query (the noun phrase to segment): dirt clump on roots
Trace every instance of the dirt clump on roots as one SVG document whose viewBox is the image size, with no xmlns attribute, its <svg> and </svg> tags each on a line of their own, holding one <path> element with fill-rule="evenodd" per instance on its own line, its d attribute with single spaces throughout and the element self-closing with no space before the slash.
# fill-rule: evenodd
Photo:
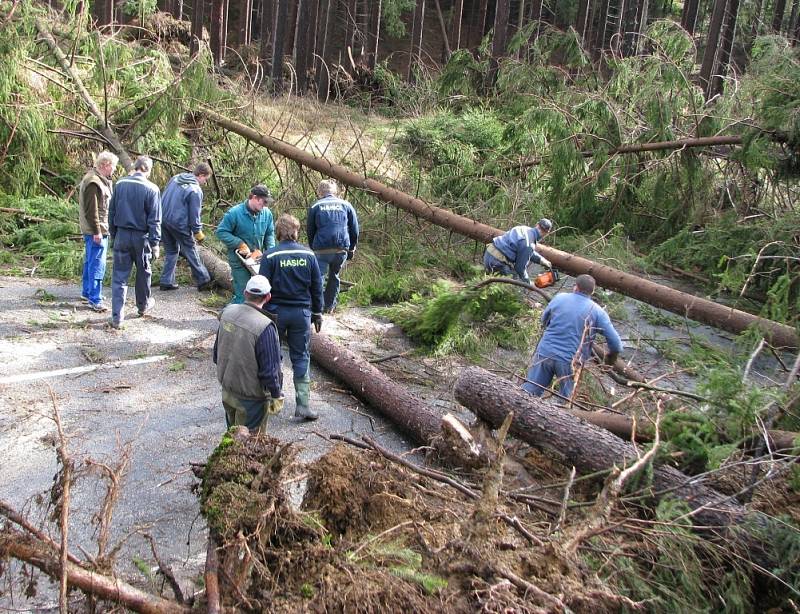
<svg viewBox="0 0 800 614">
<path fill-rule="evenodd" d="M 299 463 L 293 446 L 264 435 L 250 436 L 245 429 L 229 431 L 208 461 L 200 491 L 202 509 L 218 551 L 221 604 L 232 611 L 317 612 L 475 612 L 604 611 L 604 599 L 614 597 L 580 566 L 571 567 L 553 546 L 535 543 L 500 519 L 500 511 L 486 522 L 474 515 L 476 499 L 468 499 L 448 485 L 394 463 L 377 452 L 339 445 L 306 467 Z M 531 509 L 502 510 L 531 527 L 546 520 Z M 288 487 L 306 481 L 305 495 L 299 506 L 288 492 Z M 474 531 L 474 523 L 487 522 L 484 531 Z"/>
</svg>

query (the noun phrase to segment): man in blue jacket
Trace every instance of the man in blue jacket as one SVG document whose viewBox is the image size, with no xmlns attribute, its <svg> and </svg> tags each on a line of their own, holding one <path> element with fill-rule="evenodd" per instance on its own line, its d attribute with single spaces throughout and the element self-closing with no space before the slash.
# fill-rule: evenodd
<svg viewBox="0 0 800 614">
<path fill-rule="evenodd" d="M 130 273 L 135 264 L 136 269 L 135 284 L 136 303 L 140 317 L 154 308 L 155 301 L 151 296 L 151 259 L 159 258 L 161 231 L 161 197 L 159 188 L 148 179 L 152 169 L 152 160 L 146 156 L 141 156 L 134 162 L 134 172 L 118 181 L 109 205 L 109 233 L 113 251 L 112 290 L 112 306 L 111 327 L 120 328 L 124 320 L 124 310 Z"/>
<path fill-rule="evenodd" d="M 262 256 L 262 252 L 275 245 L 275 234 L 272 211 L 268 208 L 274 201 L 268 188 L 263 185 L 256 185 L 250 191 L 248 199 L 228 210 L 216 230 L 216 236 L 228 247 L 228 261 L 231 267 L 234 289 L 233 304 L 241 304 L 244 300 L 243 291 L 251 275 L 250 271 L 243 265 L 237 254 L 257 260 Z"/>
<path fill-rule="evenodd" d="M 493 239 L 492 243 L 487 245 L 484 255 L 484 265 L 487 273 L 497 273 L 501 275 L 515 276 L 526 283 L 530 283 L 527 268 L 531 260 L 546 268 L 551 268 L 551 263 L 536 251 L 537 243 L 541 240 L 552 230 L 553 224 L 548 218 L 542 218 L 533 228 L 526 226 L 516 226 L 505 233 Z"/>
<path fill-rule="evenodd" d="M 207 182 L 213 171 L 208 163 L 200 163 L 196 165 L 193 173 L 182 173 L 172 177 L 165 189 L 162 198 L 162 241 L 164 245 L 165 259 L 160 281 L 160 289 L 164 291 L 178 289 L 175 279 L 175 272 L 179 255 L 183 254 L 189 265 L 198 290 L 204 290 L 210 286 L 211 276 L 200 258 L 196 245 L 204 240 L 205 236 L 202 230 L 201 213 L 203 198 L 202 186 Z"/>
<path fill-rule="evenodd" d="M 610 365 L 614 363 L 622 349 L 622 342 L 605 310 L 591 299 L 597 283 L 592 276 L 584 274 L 577 277 L 573 292 L 559 294 L 552 299 L 542 314 L 542 323 L 545 329 L 534 354 L 532 364 L 527 374 L 527 380 L 521 387 L 535 396 L 541 396 L 549 386 L 554 376 L 558 378 L 560 393 L 565 398 L 571 398 L 574 385 L 573 375 L 576 366 L 581 366 L 591 353 L 591 346 L 597 332 L 603 334 L 608 345 L 606 363 Z"/>
<path fill-rule="evenodd" d="M 263 307 L 270 299 L 270 283 L 264 276 L 256 275 L 249 280 L 245 288 L 245 304 L 230 304 L 223 310 L 212 356 L 217 368 L 217 376 L 222 389 L 222 400 L 228 429 L 234 425 L 244 425 L 252 432 L 261 432 L 265 429 L 267 415 L 279 413 L 283 407 L 281 355 L 279 339 L 274 323 L 263 311 Z"/>
<path fill-rule="evenodd" d="M 311 323 L 317 332 L 321 331 L 323 297 L 321 276 L 316 257 L 310 249 L 298 243 L 300 223 L 294 216 L 282 214 L 276 223 L 277 245 L 263 253 L 259 273 L 269 279 L 272 287 L 272 298 L 266 309 L 277 317 L 279 335 L 287 344 L 292 365 L 296 404 L 295 417 L 316 421 L 319 414 L 309 406 L 310 388 L 310 357 L 309 348 Z"/>
<path fill-rule="evenodd" d="M 334 312 L 340 288 L 340 272 L 345 261 L 353 258 L 358 243 L 359 227 L 356 212 L 349 202 L 338 197 L 338 186 L 334 180 L 323 180 L 319 184 L 317 191 L 318 200 L 312 204 L 307 213 L 307 233 L 309 244 L 314 251 L 317 258 L 322 276 L 325 280 L 323 313 Z"/>
</svg>

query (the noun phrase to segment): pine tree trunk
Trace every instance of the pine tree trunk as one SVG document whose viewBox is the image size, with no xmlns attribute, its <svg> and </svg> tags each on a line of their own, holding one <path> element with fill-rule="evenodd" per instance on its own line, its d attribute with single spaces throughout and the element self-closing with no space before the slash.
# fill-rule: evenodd
<svg viewBox="0 0 800 614">
<path fill-rule="evenodd" d="M 461 48 L 462 25 L 463 17 L 464 0 L 455 0 L 452 19 L 450 40 L 454 49 L 456 50 Z"/>
<path fill-rule="evenodd" d="M 575 28 L 582 46 L 586 47 L 586 41 L 587 27 L 591 4 L 591 0 L 579 0 L 578 4 L 578 8 L 575 25 Z"/>
<path fill-rule="evenodd" d="M 367 56 L 368 67 L 374 72 L 378 59 L 378 51 L 380 39 L 380 33 L 382 18 L 382 0 L 373 0 L 369 3 L 369 18 Z"/>
<path fill-rule="evenodd" d="M 225 0 L 212 0 L 210 42 L 212 55 L 216 65 L 220 65 L 223 59 L 224 32 L 223 34 L 225 7 Z"/>
<path fill-rule="evenodd" d="M 434 0 L 436 10 L 437 18 L 439 25 L 442 38 L 442 59 L 443 63 L 447 62 L 452 52 L 448 38 L 448 33 L 443 13 L 441 8 L 441 4 L 440 0 Z"/>
<path fill-rule="evenodd" d="M 353 47 L 357 21 L 357 0 L 346 0 L 344 45 L 345 49 Z"/>
<path fill-rule="evenodd" d="M 321 38 L 319 42 L 319 54 L 321 57 L 317 74 L 317 90 L 319 99 L 323 101 L 327 101 L 330 87 L 330 78 L 329 65 L 327 61 L 331 27 L 331 23 L 335 14 L 334 7 L 337 0 L 321 0 Z"/>
<path fill-rule="evenodd" d="M 724 20 L 727 10 L 728 0 L 715 0 L 713 8 L 703 60 L 699 76 L 701 86 L 705 94 L 706 100 L 712 97 L 711 91 L 712 77 L 717 66 L 720 42 Z"/>
<path fill-rule="evenodd" d="M 190 52 L 191 56 L 195 56 L 199 50 L 199 46 L 202 41 L 202 36 L 204 21 L 204 0 L 194 0 L 193 4 L 191 24 L 191 31 L 192 39 L 190 45 Z"/>
<path fill-rule="evenodd" d="M 306 93 L 308 81 L 310 35 L 311 14 L 312 4 L 311 0 L 297 0 L 298 7 L 297 12 L 296 40 L 294 52 L 294 60 L 297 84 L 297 94 L 302 95 Z"/>
<path fill-rule="evenodd" d="M 238 40 L 240 45 L 249 45 L 251 41 L 252 30 L 251 28 L 252 18 L 253 0 L 241 0 L 238 28 L 239 33 Z"/>
<path fill-rule="evenodd" d="M 488 9 L 488 0 L 479 0 L 478 18 L 477 25 L 477 34 L 475 44 L 473 45 L 477 47 L 483 39 L 486 33 L 486 29 Z"/>
<path fill-rule="evenodd" d="M 487 75 L 487 86 L 492 87 L 496 80 L 499 67 L 499 58 L 504 57 L 507 51 L 508 31 L 510 4 L 510 0 L 497 0 L 493 27 L 492 46 L 492 50 L 490 64 L 490 68 Z"/>
<path fill-rule="evenodd" d="M 727 73 L 729 68 L 730 59 L 735 37 L 737 18 L 738 18 L 739 0 L 728 0 L 725 23 L 719 49 L 717 66 L 712 77 L 709 93 L 709 97 L 713 97 L 723 91 L 723 80 Z"/>
<path fill-rule="evenodd" d="M 286 38 L 284 46 L 284 55 L 287 56 L 293 57 L 298 24 L 297 25 L 298 15 L 298 5 L 300 0 L 289 0 L 286 28 Z"/>
<path fill-rule="evenodd" d="M 775 0 L 772 23 L 771 28 L 774 33 L 780 33 L 785 11 L 786 0 Z"/>
<path fill-rule="evenodd" d="M 275 24 L 274 30 L 273 43 L 272 75 L 273 85 L 276 94 L 283 92 L 283 60 L 287 26 L 287 21 L 289 10 L 289 0 L 277 0 Z"/>
<path fill-rule="evenodd" d="M 268 74 L 267 69 L 270 62 L 270 53 L 271 49 L 270 44 L 274 32 L 273 11 L 274 0 L 262 0 L 261 7 L 261 11 L 260 30 L 259 34 L 260 40 L 260 47 L 259 56 L 264 74 Z"/>
<path fill-rule="evenodd" d="M 418 64 L 422 64 L 422 45 L 424 26 L 425 0 L 416 0 L 415 10 L 414 10 L 412 31 L 410 57 L 407 75 L 408 81 L 414 83 L 416 74 L 413 69 Z"/>
</svg>

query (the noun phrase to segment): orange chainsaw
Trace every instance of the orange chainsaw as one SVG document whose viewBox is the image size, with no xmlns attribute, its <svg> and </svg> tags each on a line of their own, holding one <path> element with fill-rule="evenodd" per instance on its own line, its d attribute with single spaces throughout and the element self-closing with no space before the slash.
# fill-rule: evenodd
<svg viewBox="0 0 800 614">
<path fill-rule="evenodd" d="M 559 274 L 556 268 L 552 268 L 542 272 L 534 278 L 534 285 L 538 288 L 545 288 L 550 286 L 559 281 Z"/>
</svg>

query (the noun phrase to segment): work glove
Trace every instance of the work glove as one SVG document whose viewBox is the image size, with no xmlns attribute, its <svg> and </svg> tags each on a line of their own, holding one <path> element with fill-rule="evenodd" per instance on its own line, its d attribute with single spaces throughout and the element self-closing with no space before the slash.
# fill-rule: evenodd
<svg viewBox="0 0 800 614">
<path fill-rule="evenodd" d="M 202 230 L 197 231 L 199 232 L 194 233 L 194 238 L 197 243 L 201 243 L 205 238 L 205 235 Z"/>
<path fill-rule="evenodd" d="M 549 260 L 542 256 L 540 256 L 540 265 L 545 268 L 550 269 L 552 268 L 552 264 Z"/>
<path fill-rule="evenodd" d="M 280 413 L 283 409 L 285 400 L 284 396 L 276 398 L 272 398 L 265 402 L 265 410 L 267 414 L 271 415 L 275 415 Z"/>
<path fill-rule="evenodd" d="M 251 251 L 248 245 L 244 242 L 243 242 L 237 247 L 236 251 L 243 257 L 246 258 L 251 255 Z"/>
<path fill-rule="evenodd" d="M 250 253 L 250 257 L 255 261 L 257 262 L 261 257 L 262 256 L 262 252 L 260 250 L 256 249 Z"/>
<path fill-rule="evenodd" d="M 615 363 L 618 357 L 618 353 L 614 352 L 607 352 L 604 361 L 605 364 L 609 366 L 613 366 Z"/>
<path fill-rule="evenodd" d="M 322 314 L 311 314 L 311 321 L 314 327 L 316 333 L 320 333 L 322 326 Z"/>
<path fill-rule="evenodd" d="M 354 257 L 354 251 L 356 250 L 351 250 L 347 252 L 347 256 L 346 260 L 348 261 L 353 259 Z"/>
<path fill-rule="evenodd" d="M 160 244 L 157 244 L 152 246 L 152 257 L 155 261 L 156 260 L 160 257 Z"/>
</svg>

